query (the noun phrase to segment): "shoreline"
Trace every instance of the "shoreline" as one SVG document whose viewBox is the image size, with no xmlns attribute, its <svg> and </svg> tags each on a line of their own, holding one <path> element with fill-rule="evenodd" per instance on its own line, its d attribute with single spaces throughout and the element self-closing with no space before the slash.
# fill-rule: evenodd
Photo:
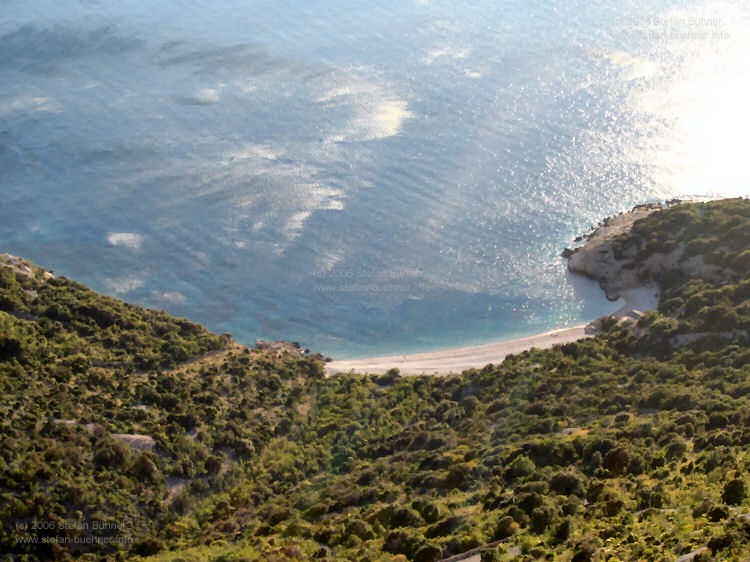
<svg viewBox="0 0 750 562">
<path fill-rule="evenodd" d="M 444 349 L 430 352 L 383 356 L 349 360 L 332 361 L 325 366 L 327 374 L 355 372 L 359 373 L 382 374 L 393 368 L 397 368 L 402 375 L 416 375 L 420 374 L 439 375 L 458 374 L 467 369 L 483 367 L 490 363 L 501 363 L 507 355 L 520 353 L 532 348 L 545 349 L 557 344 L 571 342 L 592 335 L 586 333 L 586 325 L 582 324 L 515 339 L 498 341 L 476 345 Z"/>
<path fill-rule="evenodd" d="M 419 374 L 440 375 L 457 374 L 472 368 L 481 368 L 491 363 L 496 364 L 502 363 L 506 356 L 523 352 L 533 348 L 546 349 L 558 344 L 569 343 L 596 334 L 601 324 L 601 317 L 589 323 L 558 329 L 520 338 L 501 340 L 483 344 L 441 349 L 429 352 L 379 356 L 357 359 L 333 361 L 326 365 L 326 375 L 351 372 L 381 374 L 396 367 L 402 375 L 415 375 Z M 625 301 L 616 311 L 609 315 L 624 320 L 638 320 L 646 312 L 657 308 L 661 289 L 656 283 L 644 284 L 636 282 L 635 270 L 625 275 L 623 269 L 624 261 L 615 257 L 612 241 L 620 235 L 630 231 L 636 221 L 666 207 L 661 203 L 637 205 L 630 211 L 605 219 L 586 237 L 583 245 L 574 249 L 566 248 L 562 254 L 568 261 L 568 268 L 571 272 L 597 281 L 611 301 Z M 664 203 L 668 206 L 680 203 L 674 200 Z"/>
<path fill-rule="evenodd" d="M 461 373 L 465 370 L 474 368 L 479 369 L 491 363 L 500 364 L 508 355 L 517 354 L 534 348 L 547 349 L 559 344 L 569 343 L 595 335 L 600 318 L 589 323 L 561 328 L 515 339 L 506 339 L 482 344 L 440 349 L 436 351 L 379 356 L 356 359 L 332 361 L 326 364 L 326 375 L 352 372 L 374 374 L 382 374 L 393 368 L 398 368 L 401 375 L 418 375 L 422 374 L 442 376 Z M 656 309 L 659 295 L 659 287 L 648 285 L 622 291 L 621 296 L 624 301 L 623 305 L 610 315 L 619 318 L 637 319 L 645 312 Z"/>
</svg>

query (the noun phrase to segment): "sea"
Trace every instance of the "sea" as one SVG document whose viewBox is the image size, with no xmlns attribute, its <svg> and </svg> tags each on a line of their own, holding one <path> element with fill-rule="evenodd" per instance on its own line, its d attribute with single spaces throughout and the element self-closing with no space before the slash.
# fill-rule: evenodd
<svg viewBox="0 0 750 562">
<path fill-rule="evenodd" d="M 689 1 L 477 0 L 473 2 L 430 0 L 226 0 L 173 2 L 93 0 L 0 0 L 0 251 L 17 254 L 106 294 L 192 319 L 249 345 L 260 339 L 286 339 L 336 358 L 429 350 L 521 336 L 589 321 L 616 308 L 593 282 L 570 275 L 559 253 L 603 218 L 643 203 L 668 199 L 749 196 L 746 137 L 750 128 L 750 4 L 745 0 Z"/>
</svg>

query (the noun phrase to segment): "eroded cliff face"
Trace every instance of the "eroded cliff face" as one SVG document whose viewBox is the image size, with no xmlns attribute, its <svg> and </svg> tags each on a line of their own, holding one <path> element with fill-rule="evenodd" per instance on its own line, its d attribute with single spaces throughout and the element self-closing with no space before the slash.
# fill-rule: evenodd
<svg viewBox="0 0 750 562">
<path fill-rule="evenodd" d="M 617 300 L 624 296 L 624 292 L 652 283 L 644 277 L 644 264 L 639 265 L 635 261 L 637 250 L 634 245 L 623 255 L 617 256 L 613 244 L 614 239 L 629 232 L 635 222 L 661 210 L 662 206 L 655 204 L 639 206 L 628 212 L 605 219 L 588 237 L 583 246 L 572 250 L 567 250 L 564 254 L 568 259 L 568 267 L 570 271 L 584 275 L 598 282 L 610 300 Z M 677 257 L 663 256 L 664 264 L 651 264 L 647 266 L 669 267 L 669 262 Z"/>
</svg>

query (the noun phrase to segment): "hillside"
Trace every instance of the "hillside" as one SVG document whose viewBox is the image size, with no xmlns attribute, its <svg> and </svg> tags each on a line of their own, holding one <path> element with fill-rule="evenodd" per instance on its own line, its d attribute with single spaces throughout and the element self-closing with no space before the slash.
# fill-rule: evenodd
<svg viewBox="0 0 750 562">
<path fill-rule="evenodd" d="M 1 550 L 21 559 L 130 559 L 139 554 L 150 560 L 436 560 L 487 545 L 482 560 L 675 560 L 686 554 L 700 559 L 735 560 L 750 550 L 750 500 L 746 496 L 750 438 L 750 201 L 728 200 L 674 206 L 636 220 L 629 231 L 608 241 L 614 265 L 602 285 L 625 275 L 639 284 L 658 284 L 661 294 L 659 309 L 637 320 L 604 320 L 598 337 L 508 357 L 503 363 L 447 378 L 352 375 L 323 376 L 322 363 L 290 351 L 248 350 L 185 321 L 97 295 L 78 285 L 8 256 L 0 264 L 0 484 Z M 69 537 L 63 544 L 29 544 L 28 536 Z M 117 530 L 93 530 L 93 521 L 109 521 Z M 53 529 L 30 529 L 39 522 L 52 522 Z M 114 536 L 118 541 L 79 540 Z"/>
</svg>

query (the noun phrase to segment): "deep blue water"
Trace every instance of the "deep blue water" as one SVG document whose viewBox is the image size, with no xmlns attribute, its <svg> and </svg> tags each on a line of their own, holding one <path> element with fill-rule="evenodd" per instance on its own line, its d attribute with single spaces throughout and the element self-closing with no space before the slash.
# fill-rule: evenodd
<svg viewBox="0 0 750 562">
<path fill-rule="evenodd" d="M 569 277 L 559 252 L 599 219 L 639 203 L 671 197 L 746 195 L 750 184 L 741 151 L 748 127 L 750 7 L 743 1 L 710 2 L 625 0 L 609 6 L 564 0 L 522 2 L 346 1 L 147 2 L 0 0 L 0 251 L 15 253 L 127 301 L 165 309 L 251 344 L 257 338 L 290 339 L 339 357 L 424 349 L 517 336 L 589 320 L 613 309 L 594 284 Z"/>
</svg>

